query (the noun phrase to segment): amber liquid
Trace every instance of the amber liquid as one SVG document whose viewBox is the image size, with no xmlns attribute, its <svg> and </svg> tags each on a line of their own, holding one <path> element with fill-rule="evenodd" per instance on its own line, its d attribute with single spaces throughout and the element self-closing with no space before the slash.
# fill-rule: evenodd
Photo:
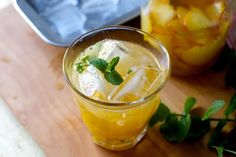
<svg viewBox="0 0 236 157">
<path fill-rule="evenodd" d="M 162 71 L 161 67 L 153 55 L 148 50 L 141 46 L 130 42 L 125 41 L 105 39 L 94 44 L 85 49 L 83 52 L 78 55 L 74 61 L 73 69 L 71 73 L 72 77 L 72 82 L 75 87 L 86 96 L 95 100 L 104 102 L 103 106 L 88 101 L 84 98 L 77 94 L 75 94 L 75 99 L 77 104 L 80 109 L 82 118 L 92 136 L 94 142 L 108 149 L 117 150 L 126 149 L 132 147 L 139 141 L 146 131 L 148 121 L 159 105 L 160 99 L 158 94 L 147 100 L 141 100 L 146 96 L 155 91 L 163 80 L 162 76 L 166 71 Z M 114 57 L 119 56 L 120 60 L 116 68 L 116 70 L 120 73 L 124 80 L 119 86 L 115 86 L 105 80 L 102 73 L 92 65 L 88 65 L 82 73 L 78 73 L 76 69 L 76 63 L 80 62 L 84 56 L 92 56 L 90 55 L 109 61 Z M 137 105 L 127 104 L 135 101 L 144 101 L 140 104 Z M 117 108 L 113 103 L 128 103 Z M 109 103 L 109 105 L 104 104 Z"/>
</svg>

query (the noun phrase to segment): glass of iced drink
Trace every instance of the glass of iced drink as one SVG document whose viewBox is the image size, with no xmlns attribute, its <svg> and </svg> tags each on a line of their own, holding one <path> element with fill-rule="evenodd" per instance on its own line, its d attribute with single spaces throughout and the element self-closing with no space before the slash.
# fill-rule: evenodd
<svg viewBox="0 0 236 157">
<path fill-rule="evenodd" d="M 158 107 L 160 100 L 159 92 L 163 87 L 167 80 L 170 73 L 170 63 L 167 51 L 161 43 L 157 39 L 150 35 L 137 29 L 129 27 L 114 26 L 98 29 L 90 32 L 78 38 L 66 51 L 63 62 L 63 68 L 66 79 L 73 92 L 75 102 L 80 110 L 82 119 L 90 133 L 94 142 L 103 147 L 112 150 L 121 150 L 133 147 L 144 135 L 147 129 L 147 125 L 151 117 Z"/>
<path fill-rule="evenodd" d="M 236 5 L 235 0 L 149 0 L 149 3 L 142 9 L 141 18 L 142 30 L 152 34 L 162 42 L 166 47 L 170 55 L 172 63 L 172 72 L 176 74 L 186 75 L 198 73 L 206 69 L 214 63 L 226 41 L 228 28 L 232 18 L 232 14 L 235 10 Z"/>
</svg>

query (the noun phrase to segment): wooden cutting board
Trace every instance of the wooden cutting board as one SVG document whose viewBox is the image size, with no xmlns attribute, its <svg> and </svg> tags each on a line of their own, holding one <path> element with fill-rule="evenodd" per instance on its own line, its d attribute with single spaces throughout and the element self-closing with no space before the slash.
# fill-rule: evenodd
<svg viewBox="0 0 236 157">
<path fill-rule="evenodd" d="M 40 148 L 35 142 L 32 138 L 27 132 L 22 125 L 19 124 L 19 123 L 12 114 L 11 112 L 3 100 L 2 101 L 0 97 L 0 148 L 0 157 L 16 157 L 14 156 L 21 157 L 44 157 L 46 156 Z"/>
<path fill-rule="evenodd" d="M 73 101 L 71 92 L 63 78 L 61 65 L 63 56 L 65 49 L 51 46 L 43 42 L 33 31 L 11 6 L 0 11 L 0 69 L 1 73 L 0 78 L 0 95 L 14 114 L 18 120 L 27 130 L 45 153 L 48 157 L 145 157 L 154 157 L 158 156 L 165 157 L 214 157 L 217 155 L 207 149 L 207 137 L 195 143 L 172 144 L 163 139 L 158 130 L 157 126 L 149 130 L 144 139 L 135 147 L 129 150 L 117 152 L 106 150 L 93 144 L 87 131 L 80 118 L 80 114 Z M 198 100 L 198 106 L 207 107 L 215 99 L 222 99 L 229 100 L 232 94 L 232 90 L 224 86 L 222 73 L 216 73 L 208 72 L 191 78 L 171 77 L 168 83 L 162 91 L 162 100 L 167 103 L 172 110 L 177 112 L 181 112 L 183 108 L 182 104 L 187 96 L 195 96 Z"/>
</svg>

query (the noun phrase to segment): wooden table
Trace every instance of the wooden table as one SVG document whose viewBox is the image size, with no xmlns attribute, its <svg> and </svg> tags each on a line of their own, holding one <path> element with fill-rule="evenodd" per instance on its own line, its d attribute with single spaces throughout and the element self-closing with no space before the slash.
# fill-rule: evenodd
<svg viewBox="0 0 236 157">
<path fill-rule="evenodd" d="M 10 6 L 0 11 L 0 69 L 1 73 L 0 78 L 0 95 L 14 114 L 18 120 L 32 136 L 48 157 L 147 157 L 155 157 L 159 156 L 164 157 L 213 157 L 217 156 L 207 148 L 207 135 L 204 139 L 194 143 L 172 144 L 163 139 L 159 132 L 158 125 L 148 131 L 147 135 L 143 139 L 137 146 L 129 150 L 117 152 L 106 150 L 93 144 L 85 127 L 80 118 L 80 114 L 73 101 L 71 92 L 63 78 L 61 65 L 63 56 L 65 49 L 48 45 L 40 39 L 19 15 L 12 6 Z M 224 99 L 228 101 L 232 94 L 232 90 L 224 86 L 223 77 L 222 73 L 207 72 L 191 78 L 171 77 L 169 81 L 162 92 L 162 100 L 168 104 L 171 109 L 177 112 L 181 112 L 183 108 L 182 104 L 187 96 L 195 96 L 198 100 L 198 105 L 206 107 L 215 99 Z"/>
</svg>

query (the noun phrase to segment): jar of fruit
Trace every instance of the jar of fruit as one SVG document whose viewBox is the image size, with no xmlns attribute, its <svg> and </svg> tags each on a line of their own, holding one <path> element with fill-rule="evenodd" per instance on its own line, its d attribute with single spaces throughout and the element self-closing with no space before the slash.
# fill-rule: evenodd
<svg viewBox="0 0 236 157">
<path fill-rule="evenodd" d="M 213 64 L 220 52 L 226 41 L 228 29 L 231 21 L 231 15 L 235 6 L 235 0 L 230 1 L 228 0 L 150 0 L 148 4 L 141 11 L 141 29 L 152 34 L 162 42 L 170 53 L 173 73 L 178 74 L 185 75 L 197 73 L 207 68 Z"/>
</svg>

